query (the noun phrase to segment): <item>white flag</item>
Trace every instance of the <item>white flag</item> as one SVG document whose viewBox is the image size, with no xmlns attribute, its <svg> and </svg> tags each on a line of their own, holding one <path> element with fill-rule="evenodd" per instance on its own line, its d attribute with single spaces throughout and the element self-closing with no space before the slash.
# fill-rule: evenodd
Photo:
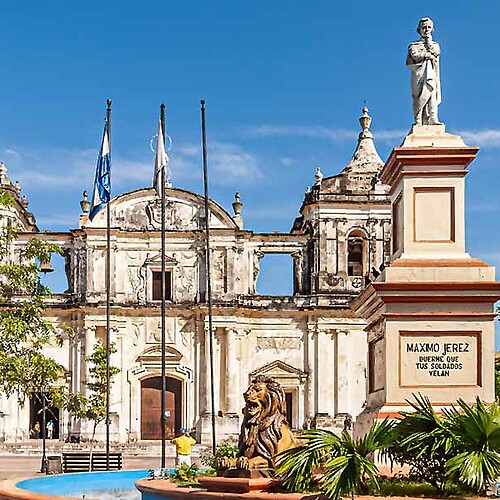
<svg viewBox="0 0 500 500">
<path fill-rule="evenodd" d="M 153 186 L 160 197 L 162 193 L 161 184 L 162 177 L 161 173 L 164 169 L 164 179 L 167 179 L 167 172 L 166 172 L 168 161 L 168 157 L 165 150 L 165 146 L 161 120 L 159 120 L 159 125 L 157 139 L 157 144 L 156 153 L 154 174 L 153 179 Z"/>
</svg>

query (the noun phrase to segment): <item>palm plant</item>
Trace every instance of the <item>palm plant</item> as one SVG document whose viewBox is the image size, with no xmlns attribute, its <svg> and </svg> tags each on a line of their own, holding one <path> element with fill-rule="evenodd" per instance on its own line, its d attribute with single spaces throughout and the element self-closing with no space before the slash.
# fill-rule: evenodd
<svg viewBox="0 0 500 500">
<path fill-rule="evenodd" d="M 457 452 L 455 439 L 448 420 L 442 417 L 435 412 L 428 397 L 420 395 L 415 395 L 415 402 L 408 401 L 414 411 L 410 412 L 401 412 L 402 418 L 394 429 L 394 440 L 387 454 L 395 462 L 408 465 L 410 469 L 410 474 L 430 483 L 440 491 L 444 491 L 447 479 L 445 470 L 446 462 Z"/>
<path fill-rule="evenodd" d="M 445 468 L 449 477 L 478 491 L 484 492 L 489 483 L 495 480 L 500 473 L 500 407 L 496 402 L 487 408 L 478 397 L 475 404 L 471 405 L 461 399 L 457 401 L 460 410 L 454 409 L 445 413 L 450 423 L 450 427 L 460 452 L 447 460 Z"/>
<path fill-rule="evenodd" d="M 475 404 L 468 404 L 460 399 L 457 403 L 459 407 L 444 411 L 442 416 L 436 414 L 428 398 L 418 394 L 415 404 L 409 401 L 415 412 L 402 412 L 403 417 L 394 429 L 394 441 L 388 452 L 389 456 L 398 463 L 410 465 L 411 473 L 430 483 L 442 492 L 453 483 L 464 485 L 478 492 L 484 492 L 488 484 L 500 475 L 500 407 L 497 402 L 488 407 L 477 397 Z"/>
<path fill-rule="evenodd" d="M 348 432 L 344 432 L 339 436 L 327 430 L 313 430 L 305 431 L 301 437 L 304 441 L 303 445 L 283 452 L 275 458 L 275 471 L 282 480 L 284 486 L 290 491 L 305 491 L 311 489 L 313 473 L 320 467 L 324 473 L 318 487 L 329 498 L 336 500 L 343 494 L 352 494 L 366 492 L 369 484 L 378 489 L 378 471 L 372 459 L 375 452 L 386 448 L 391 444 L 393 423 L 387 419 L 373 424 L 370 430 L 363 438 L 353 439 Z"/>
</svg>

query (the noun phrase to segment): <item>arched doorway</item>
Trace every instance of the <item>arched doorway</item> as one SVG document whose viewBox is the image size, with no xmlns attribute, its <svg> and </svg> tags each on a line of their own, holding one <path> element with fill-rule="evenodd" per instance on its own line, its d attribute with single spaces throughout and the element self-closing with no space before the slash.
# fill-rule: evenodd
<svg viewBox="0 0 500 500">
<path fill-rule="evenodd" d="M 35 439 L 34 429 L 36 423 L 40 424 L 40 431 L 37 438 L 42 438 L 44 432 L 42 428 L 43 414 L 43 401 L 42 393 L 33 393 L 30 398 L 30 437 Z M 56 407 L 48 404 L 46 404 L 45 411 L 45 421 L 46 425 L 45 432 L 45 436 L 49 439 L 59 439 L 60 410 Z M 49 430 L 51 427 L 52 431 Z"/>
<path fill-rule="evenodd" d="M 161 377 L 152 377 L 141 381 L 141 439 L 146 440 L 158 440 L 162 438 L 161 421 Z M 180 380 L 166 376 L 166 436 L 169 440 L 174 437 L 176 432 L 181 426 L 182 410 L 181 404 L 182 400 L 182 383 Z"/>
</svg>

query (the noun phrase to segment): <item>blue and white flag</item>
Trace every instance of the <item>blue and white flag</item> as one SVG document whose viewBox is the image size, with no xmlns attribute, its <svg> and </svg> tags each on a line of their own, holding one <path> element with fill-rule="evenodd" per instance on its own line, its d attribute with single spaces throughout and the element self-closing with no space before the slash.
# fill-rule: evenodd
<svg viewBox="0 0 500 500">
<path fill-rule="evenodd" d="M 162 171 L 164 171 L 164 179 L 168 181 L 167 176 L 168 157 L 166 152 L 161 120 L 160 119 L 157 137 L 157 143 L 154 174 L 152 186 L 154 187 L 159 197 L 162 195 L 161 183 L 162 175 Z"/>
<path fill-rule="evenodd" d="M 96 172 L 93 194 L 89 214 L 89 219 L 92 221 L 95 216 L 104 205 L 110 201 L 111 195 L 111 158 L 108 125 L 106 122 L 104 130 L 101 148 L 97 161 Z"/>
</svg>

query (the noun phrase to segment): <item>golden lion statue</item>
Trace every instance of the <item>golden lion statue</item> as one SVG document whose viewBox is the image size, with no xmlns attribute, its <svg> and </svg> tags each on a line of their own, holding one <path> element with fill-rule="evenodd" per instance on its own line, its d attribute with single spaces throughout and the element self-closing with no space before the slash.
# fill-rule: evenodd
<svg viewBox="0 0 500 500">
<path fill-rule="evenodd" d="M 245 406 L 242 411 L 244 416 L 239 437 L 239 449 L 238 458 L 221 460 L 220 466 L 224 468 L 234 467 L 242 469 L 273 468 L 273 457 L 277 454 L 296 445 L 293 436 L 286 419 L 286 404 L 284 391 L 280 384 L 265 375 L 254 378 L 244 394 Z"/>
</svg>

